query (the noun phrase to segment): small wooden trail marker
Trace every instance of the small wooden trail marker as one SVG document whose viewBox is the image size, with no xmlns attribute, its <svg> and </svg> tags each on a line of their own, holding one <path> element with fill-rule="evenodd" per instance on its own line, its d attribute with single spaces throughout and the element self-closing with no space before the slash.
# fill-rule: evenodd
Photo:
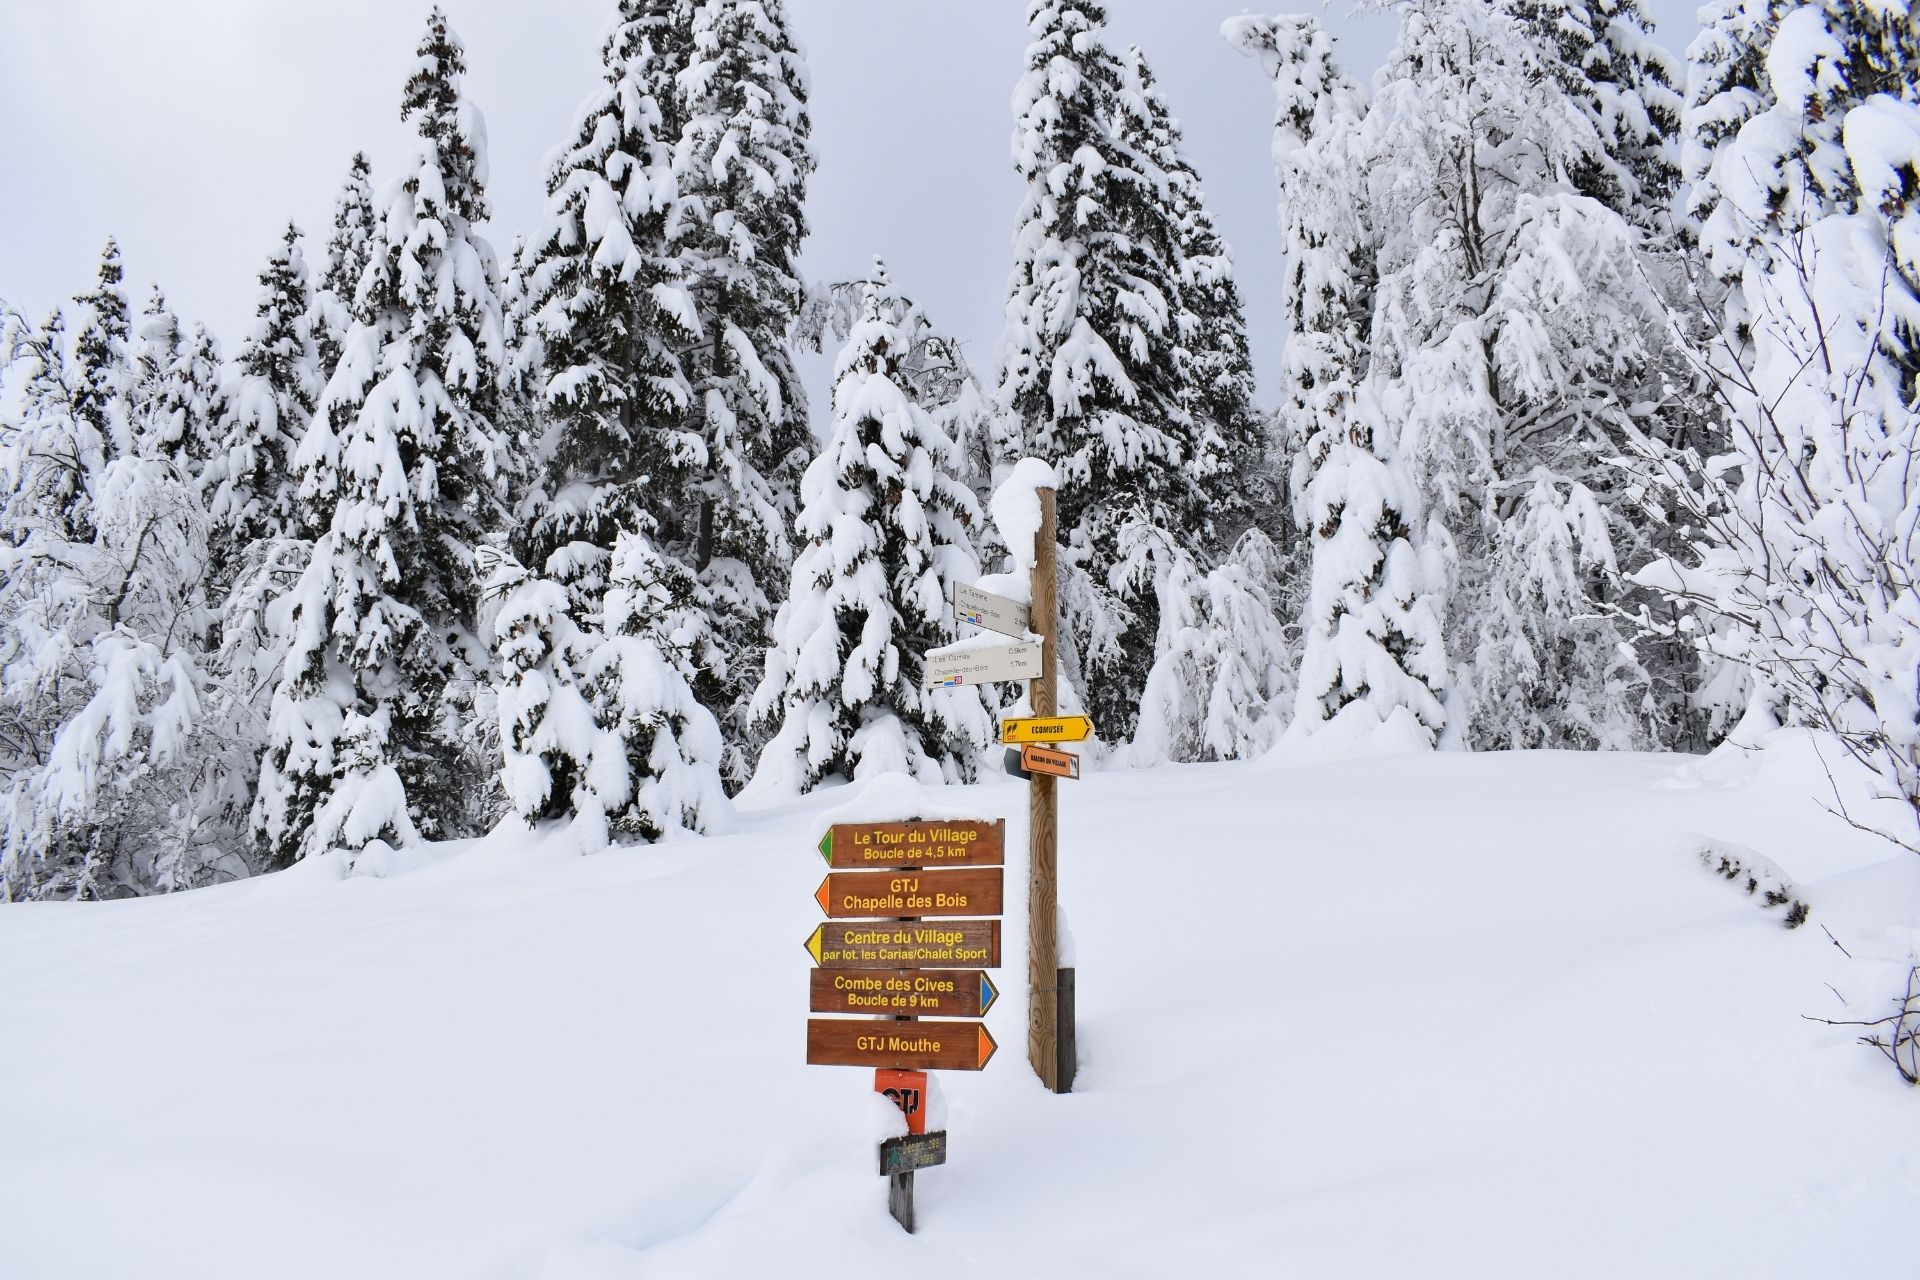
<svg viewBox="0 0 1920 1280">
<path fill-rule="evenodd" d="M 810 1012 L 922 1017 L 983 1017 L 1000 994 L 986 972 L 977 970 L 850 970 L 822 968 L 811 972 Z"/>
<path fill-rule="evenodd" d="M 953 604 L 956 621 L 965 623 L 1017 639 L 1024 639 L 1028 634 L 1028 605 L 987 592 L 973 585 L 955 582 Z"/>
<path fill-rule="evenodd" d="M 807 1064 L 915 1070 L 982 1070 L 998 1048 L 982 1021 L 871 1021 L 835 1018 L 810 1018 L 807 1025 Z"/>
<path fill-rule="evenodd" d="M 1028 642 L 932 650 L 926 656 L 925 687 L 930 689 L 968 686 L 1001 681 L 1036 679 L 1043 664 L 1042 644 Z"/>
<path fill-rule="evenodd" d="M 907 822 L 833 824 L 818 846 L 823 859 L 834 869 L 926 868 L 1003 865 L 1005 820 L 987 821 Z"/>
<path fill-rule="evenodd" d="M 994 968 L 1000 965 L 1001 925 L 1000 920 L 967 920 L 922 922 L 881 920 L 834 921 L 817 927 L 805 944 L 818 967 L 833 969 L 944 968 L 969 967 Z"/>
<path fill-rule="evenodd" d="M 1064 742 L 1082 742 L 1091 736 L 1093 726 L 1091 719 L 1083 715 L 1076 716 L 1007 718 L 1002 720 L 1000 741 L 1005 744 Z"/>
<path fill-rule="evenodd" d="M 814 894 L 823 911 L 830 918 L 875 917 L 937 917 L 999 915 L 1003 910 L 1003 869 L 996 867 L 941 870 L 908 870 L 830 873 Z"/>
<path fill-rule="evenodd" d="M 947 1131 L 941 1130 L 930 1133 L 900 1137 L 887 1140 L 880 1147 L 880 1171 L 884 1174 L 897 1174 L 944 1164 L 947 1152 Z"/>
</svg>

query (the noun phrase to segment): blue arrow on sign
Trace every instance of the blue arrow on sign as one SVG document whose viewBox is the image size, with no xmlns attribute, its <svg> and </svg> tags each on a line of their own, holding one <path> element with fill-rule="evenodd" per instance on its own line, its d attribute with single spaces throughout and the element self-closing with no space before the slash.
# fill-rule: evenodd
<svg viewBox="0 0 1920 1280">
<path fill-rule="evenodd" d="M 990 981 L 986 973 L 982 972 L 979 976 L 981 984 L 980 1015 L 984 1016 L 998 996 L 997 990 Z"/>
</svg>

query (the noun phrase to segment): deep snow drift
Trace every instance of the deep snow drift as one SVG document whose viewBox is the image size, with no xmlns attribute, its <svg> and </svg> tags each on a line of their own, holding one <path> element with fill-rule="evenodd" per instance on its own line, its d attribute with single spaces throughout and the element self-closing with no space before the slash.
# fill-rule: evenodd
<svg viewBox="0 0 1920 1280">
<path fill-rule="evenodd" d="M 808 838 L 827 811 L 861 803 L 853 787 L 752 814 L 726 837 L 578 856 L 563 838 L 495 838 L 398 875 L 341 877 L 335 862 L 170 899 L 0 908 L 1 1273 L 20 1276 L 1357 1275 L 1908 1275 L 1920 1173 L 1911 1093 L 1874 1052 L 1800 1015 L 1847 1016 L 1835 993 L 1885 1003 L 1920 916 L 1920 860 L 1838 826 L 1810 796 L 1818 762 L 1791 747 L 1731 779 L 1674 756 L 1436 754 L 1337 764 L 1192 766 L 1099 773 L 1062 788 L 1062 895 L 1076 940 L 1082 1051 L 1078 1093 L 1045 1095 L 1024 1063 L 1023 789 L 1007 781 L 940 793 L 941 802 L 1011 818 L 1006 995 L 987 1019 L 1003 1050 L 983 1074 L 944 1074 L 952 1163 L 919 1176 L 920 1235 L 907 1237 L 887 1218 L 872 1149 L 889 1116 L 863 1071 L 802 1065 L 812 892 L 824 869 Z M 1814 913 L 1799 931 L 1699 864 L 1700 835 L 1749 846 L 1792 878 Z"/>
</svg>

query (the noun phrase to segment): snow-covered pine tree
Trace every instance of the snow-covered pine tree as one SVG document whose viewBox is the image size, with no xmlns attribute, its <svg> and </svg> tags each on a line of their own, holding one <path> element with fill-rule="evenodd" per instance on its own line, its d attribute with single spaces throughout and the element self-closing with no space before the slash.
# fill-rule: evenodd
<svg viewBox="0 0 1920 1280">
<path fill-rule="evenodd" d="M 117 242 L 110 237 L 104 249 L 95 290 L 74 299 L 83 318 L 75 337 L 68 377 L 73 413 L 82 433 L 100 439 L 104 451 L 102 462 L 133 450 L 128 411 L 134 381 L 130 362 L 131 314 L 128 300 L 122 288 L 124 274 Z"/>
<path fill-rule="evenodd" d="M 1447 538 L 1423 518 L 1419 492 L 1408 464 L 1369 391 L 1378 245 L 1359 144 L 1368 105 L 1360 88 L 1337 67 L 1329 35 L 1311 17 L 1233 18 L 1222 29 L 1233 46 L 1259 60 L 1276 91 L 1275 157 L 1288 255 L 1287 424 L 1294 439 L 1291 487 L 1295 521 L 1310 547 L 1310 576 L 1291 734 L 1303 740 L 1325 733 L 1342 747 L 1433 745 L 1446 729 L 1450 677 L 1442 631 L 1448 589 Z"/>
<path fill-rule="evenodd" d="M 190 482 L 198 486 L 207 460 L 215 452 L 216 420 L 224 415 L 223 366 L 215 340 L 200 324 L 184 337 L 177 317 L 155 285 L 130 343 L 133 382 L 130 411 L 135 450 L 144 456 L 167 459 L 179 467 Z"/>
<path fill-rule="evenodd" d="M 534 576 L 505 556 L 493 567 L 490 589 L 501 596 L 495 630 L 503 677 L 498 699 L 504 762 L 502 781 L 511 809 L 525 821 L 570 815 L 578 825 L 576 844 L 590 849 L 617 835 L 656 839 L 675 832 L 714 830 L 731 810 L 719 773 L 722 745 L 718 723 L 696 697 L 683 672 L 712 647 L 695 579 L 685 568 L 662 559 L 643 535 L 622 533 L 614 547 L 607 590 L 592 610 L 606 630 L 586 633 L 574 624 L 576 586 Z"/>
<path fill-rule="evenodd" d="M 1787 0 L 1713 0 L 1699 9 L 1700 30 L 1686 49 L 1685 99 L 1682 114 L 1680 170 L 1682 189 L 1681 211 L 1695 227 L 1710 215 L 1719 198 L 1711 173 L 1715 159 L 1749 119 L 1771 106 L 1771 89 L 1764 61 Z"/>
<path fill-rule="evenodd" d="M 1550 69 L 1560 90 L 1575 104 L 1599 138 L 1598 148 L 1582 148 L 1571 160 L 1568 175 L 1575 189 L 1601 202 L 1644 229 L 1662 234 L 1671 228 L 1672 203 L 1679 183 L 1678 146 L 1683 100 L 1675 87 L 1680 75 L 1672 57 L 1654 41 L 1639 0 L 1502 0 L 1502 7 L 1519 20 L 1542 64 Z"/>
<path fill-rule="evenodd" d="M 1716 200 L 1701 229 L 1703 250 L 1739 270 L 1733 281 L 1744 329 L 1721 334 L 1703 356 L 1732 428 L 1729 453 L 1714 459 L 1674 448 L 1643 448 L 1650 473 L 1703 533 L 1690 554 L 1648 567 L 1639 577 L 1691 613 L 1671 630 L 1691 636 L 1711 654 L 1740 661 L 1785 701 L 1791 718 L 1834 734 L 1915 820 L 1893 828 L 1871 813 L 1846 815 L 1920 851 L 1920 615 L 1920 323 L 1920 36 L 1904 8 L 1832 1 L 1789 9 L 1780 16 L 1752 114 L 1711 160 Z"/>
<path fill-rule="evenodd" d="M 340 360 L 346 336 L 352 325 L 358 288 L 374 251 L 378 222 L 374 207 L 370 164 L 364 153 L 356 152 L 334 205 L 332 227 L 313 297 L 310 321 L 321 379 L 329 378 Z"/>
<path fill-rule="evenodd" d="M 296 510 L 292 460 L 323 386 L 311 317 L 313 302 L 298 228 L 290 222 L 259 276 L 260 291 L 254 323 L 235 360 L 215 454 L 207 472 L 211 570 L 215 583 L 229 584 L 248 548 L 257 542 L 297 537 L 302 529 Z"/>
<path fill-rule="evenodd" d="M 1120 131 L 1123 143 L 1137 140 L 1165 180 L 1168 241 L 1161 254 L 1177 266 L 1180 370 L 1176 389 L 1188 416 L 1187 468 L 1199 490 L 1209 552 L 1225 548 L 1237 537 L 1257 507 L 1271 506 L 1269 421 L 1255 409 L 1253 372 L 1247 341 L 1244 308 L 1230 253 L 1207 207 L 1198 174 L 1186 153 L 1181 131 L 1157 86 L 1144 54 L 1135 46 L 1123 55 L 1122 111 L 1131 126 Z"/>
<path fill-rule="evenodd" d="M 1202 575 L 1190 556 L 1177 555 L 1161 587 L 1159 653 L 1143 694 L 1141 717 L 1129 754 L 1131 762 L 1143 766 L 1169 760 L 1218 760 L 1256 757 L 1275 744 L 1293 711 L 1296 659 L 1275 609 L 1289 561 L 1258 528 L 1246 531 L 1219 563 Z"/>
<path fill-rule="evenodd" d="M 486 214 L 485 124 L 461 91 L 464 51 L 440 10 L 432 11 L 401 113 L 420 135 L 419 159 L 387 196 L 343 351 L 296 454 L 302 497 L 333 513 L 289 602 L 281 679 L 273 700 L 271 739 L 252 820 L 272 858 L 281 864 L 328 849 L 464 833 L 477 825 L 487 788 L 462 723 L 489 662 L 472 632 L 479 589 L 472 550 L 497 517 L 501 444 L 492 417 L 503 342 L 494 253 L 474 227 Z"/>
<path fill-rule="evenodd" d="M 528 363 L 539 368 L 543 428 L 532 479 L 515 521 L 514 552 L 537 576 L 569 583 L 575 592 L 576 621 L 591 631 L 617 535 L 624 530 L 657 537 L 700 474 L 707 453 L 697 427 L 687 423 L 691 396 L 678 353 L 695 342 L 699 327 L 667 234 L 677 192 L 663 99 L 673 101 L 676 52 L 684 60 L 684 5 L 677 0 L 625 0 L 602 46 L 603 81 L 576 112 L 571 141 L 557 153 L 549 173 L 547 218 L 528 249 L 524 330 Z"/>
<path fill-rule="evenodd" d="M 806 229 L 804 206 L 807 180 L 816 165 L 809 141 L 808 74 L 781 0 L 700 0 L 692 15 L 686 66 L 677 74 L 680 130 L 673 155 L 678 198 L 672 247 L 683 259 L 700 341 L 683 354 L 683 368 L 693 396 L 688 427 L 698 432 L 706 453 L 683 517 L 662 531 L 663 548 L 696 566 L 715 602 L 716 633 L 729 658 L 717 706 L 731 742 L 730 777 L 740 778 L 753 741 L 746 711 L 755 656 L 766 648 L 774 607 L 765 585 L 785 578 L 792 559 L 786 531 L 797 508 L 801 476 L 814 452 L 803 387 L 794 366 L 790 339 L 806 295 L 797 264 Z"/>
<path fill-rule="evenodd" d="M 779 726 L 755 770 L 755 788 L 808 791 L 830 776 L 851 779 L 897 770 L 928 782 L 971 780 L 975 758 L 989 740 L 987 711 L 975 689 L 925 690 L 925 651 L 945 642 L 952 583 L 978 575 L 971 533 L 982 521 L 974 495 L 954 474 L 954 447 L 899 383 L 899 363 L 913 351 L 911 337 L 896 320 L 906 308 L 877 261 L 862 312 L 836 362 L 833 427 L 827 445 L 806 471 L 795 533 L 801 546 L 752 708 L 755 715 Z"/>
<path fill-rule="evenodd" d="M 8 478 L 0 536 L 16 545 L 32 529 L 51 525 L 67 540 L 83 540 L 92 526 L 93 486 L 105 464 L 106 444 L 92 423 L 77 412 L 62 311 L 55 309 L 38 329 L 12 312 L 0 313 L 0 369 L 18 388 L 18 415 L 6 422 L 7 434 L 0 448 Z"/>
<path fill-rule="evenodd" d="M 1184 391 L 1177 221 L 1139 116 L 1120 109 L 1127 82 L 1122 64 L 1100 40 L 1105 11 L 1092 0 L 1030 0 L 1028 64 L 1015 92 L 1014 163 L 1027 188 L 1019 218 L 1001 354 L 1000 401 L 1023 422 L 1027 451 L 1052 460 L 1061 483 L 1058 513 L 1065 549 L 1062 601 L 1063 655 L 1082 681 L 1082 695 L 1102 733 L 1117 740 L 1131 736 L 1158 634 L 1158 585 L 1169 566 L 1152 554 L 1185 538 L 1203 537 L 1209 517 L 1189 456 L 1195 435 Z"/>
</svg>

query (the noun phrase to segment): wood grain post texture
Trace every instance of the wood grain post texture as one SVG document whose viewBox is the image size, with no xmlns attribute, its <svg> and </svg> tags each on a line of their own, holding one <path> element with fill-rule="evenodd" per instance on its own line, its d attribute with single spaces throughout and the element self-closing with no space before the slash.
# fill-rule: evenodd
<svg viewBox="0 0 1920 1280">
<path fill-rule="evenodd" d="M 1029 1062 L 1047 1089 L 1060 1093 L 1057 938 L 1057 779 L 1036 773 L 1030 783 L 1029 979 L 1030 1005 L 1028 1036 Z M 1038 489 L 1040 516 L 1031 586 L 1030 627 L 1043 638 L 1042 675 L 1029 684 L 1030 714 L 1037 717 L 1057 715 L 1056 564 L 1056 492 L 1051 488 Z"/>
<path fill-rule="evenodd" d="M 910 1171 L 888 1175 L 888 1207 L 891 1215 L 909 1235 L 915 1232 L 916 1224 L 914 1201 L 914 1172 Z M 918 1021 L 913 1015 L 893 1015 L 893 1021 L 908 1022 Z"/>
</svg>

